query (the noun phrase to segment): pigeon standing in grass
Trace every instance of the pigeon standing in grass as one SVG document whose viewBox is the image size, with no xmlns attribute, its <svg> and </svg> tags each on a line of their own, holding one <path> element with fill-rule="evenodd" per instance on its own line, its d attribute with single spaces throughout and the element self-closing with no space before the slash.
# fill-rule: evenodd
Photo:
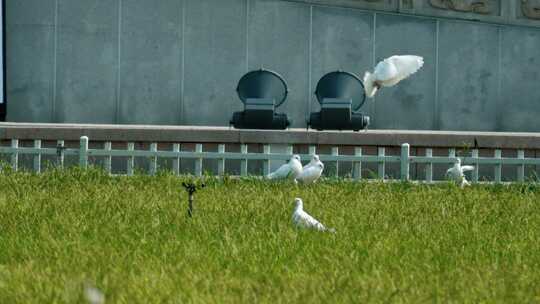
<svg viewBox="0 0 540 304">
<path fill-rule="evenodd" d="M 446 173 L 451 179 L 460 184 L 462 188 L 471 184 L 466 180 L 464 173 L 465 172 L 474 170 L 474 166 L 461 166 L 461 161 L 458 157 L 454 162 L 454 166 L 448 169 Z"/>
<path fill-rule="evenodd" d="M 295 206 L 294 211 L 292 217 L 293 223 L 298 227 L 302 227 L 306 228 L 315 229 L 319 231 L 326 231 L 330 232 L 335 233 L 335 229 L 331 228 L 327 228 L 321 223 L 303 210 L 303 201 L 299 198 L 295 198 Z"/>
<path fill-rule="evenodd" d="M 322 173 L 324 169 L 324 165 L 321 161 L 315 165 L 310 166 L 302 171 L 302 172 L 297 178 L 297 180 L 301 182 L 306 184 L 308 183 L 312 183 L 318 180 L 322 174 Z"/>
<path fill-rule="evenodd" d="M 297 180 L 303 183 L 310 183 L 314 182 L 318 179 L 320 178 L 324 169 L 324 165 L 319 159 L 318 155 L 313 155 L 311 159 L 310 163 L 303 167 L 303 171 L 302 172 L 297 178 Z"/>
<path fill-rule="evenodd" d="M 105 302 L 105 297 L 103 293 L 98 289 L 88 284 L 85 286 L 84 293 L 85 297 L 89 304 L 104 304 Z"/>
<path fill-rule="evenodd" d="M 296 179 L 302 172 L 302 165 L 300 161 L 300 156 L 295 154 L 291 158 L 288 162 L 280 167 L 275 171 L 267 175 L 267 179 L 286 179 L 288 178 L 296 180 Z"/>
<path fill-rule="evenodd" d="M 385 59 L 377 64 L 373 73 L 367 72 L 365 73 L 363 82 L 365 91 L 367 97 L 373 97 L 378 90 L 383 86 L 390 87 L 395 85 L 402 80 L 408 77 L 419 70 L 424 65 L 423 57 L 412 55 L 396 55 Z"/>
<path fill-rule="evenodd" d="M 309 163 L 303 167 L 304 170 L 310 167 L 311 166 L 315 165 L 319 163 L 321 163 L 321 162 L 318 155 L 317 154 L 313 154 Z"/>
</svg>

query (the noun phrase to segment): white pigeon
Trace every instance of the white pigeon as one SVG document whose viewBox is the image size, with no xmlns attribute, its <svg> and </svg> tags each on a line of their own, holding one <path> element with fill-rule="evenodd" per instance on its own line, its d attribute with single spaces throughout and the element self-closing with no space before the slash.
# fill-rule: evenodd
<svg viewBox="0 0 540 304">
<path fill-rule="evenodd" d="M 318 155 L 314 154 L 313 154 L 309 163 L 303 167 L 303 171 L 304 170 L 308 168 L 313 165 L 315 165 L 321 162 Z"/>
<path fill-rule="evenodd" d="M 327 228 L 321 223 L 303 210 L 303 201 L 299 198 L 295 198 L 295 206 L 292 218 L 293 223 L 298 227 L 301 227 L 313 229 L 320 231 L 326 231 L 330 232 L 335 233 L 335 229 L 331 228 Z"/>
<path fill-rule="evenodd" d="M 105 297 L 103 293 L 98 289 L 92 286 L 86 284 L 84 292 L 85 297 L 89 304 L 104 304 L 105 302 Z"/>
<path fill-rule="evenodd" d="M 284 179 L 288 178 L 296 180 L 297 176 L 302 173 L 302 165 L 300 161 L 300 156 L 295 154 L 291 158 L 288 162 L 280 167 L 275 171 L 267 175 L 267 179 Z"/>
<path fill-rule="evenodd" d="M 471 184 L 466 180 L 464 173 L 465 172 L 474 170 L 474 166 L 461 166 L 461 161 L 458 157 L 454 162 L 454 166 L 448 169 L 446 173 L 446 175 L 456 182 L 459 183 L 462 188 L 466 186 Z"/>
<path fill-rule="evenodd" d="M 377 64 L 373 73 L 367 72 L 365 73 L 363 82 L 367 98 L 368 97 L 373 97 L 378 90 L 383 86 L 390 87 L 395 85 L 402 80 L 408 77 L 420 69 L 424 65 L 423 57 L 412 55 L 396 55 L 385 59 Z"/>
<path fill-rule="evenodd" d="M 297 180 L 303 183 L 310 183 L 314 182 L 318 179 L 320 178 L 324 169 L 324 165 L 319 159 L 318 155 L 313 155 L 311 159 L 310 163 L 303 167 L 302 173 L 297 177 Z"/>
</svg>

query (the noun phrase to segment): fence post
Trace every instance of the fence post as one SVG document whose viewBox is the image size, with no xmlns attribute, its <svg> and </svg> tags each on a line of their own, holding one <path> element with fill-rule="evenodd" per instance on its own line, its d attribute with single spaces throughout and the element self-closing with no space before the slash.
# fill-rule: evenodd
<svg viewBox="0 0 540 304">
<path fill-rule="evenodd" d="M 384 159 L 378 162 L 378 178 L 384 180 L 385 178 L 385 163 Z M 385 155 L 385 147 L 378 147 L 378 156 L 380 157 L 384 157 Z"/>
<path fill-rule="evenodd" d="M 269 158 L 268 158 L 264 159 L 263 162 L 263 175 L 266 176 L 270 173 L 270 162 Z M 269 157 L 270 151 L 270 145 L 266 144 L 263 147 L 263 152 L 267 158 L 268 157 Z"/>
<path fill-rule="evenodd" d="M 331 155 L 334 156 L 339 156 L 339 148 L 337 147 L 332 147 L 331 150 Z M 335 177 L 339 177 L 339 163 L 336 159 L 335 164 Z"/>
<path fill-rule="evenodd" d="M 104 163 L 104 167 L 107 173 L 108 172 L 110 174 L 112 170 L 112 157 L 109 153 L 106 157 L 105 155 Z M 104 143 L 104 150 L 108 152 L 110 152 L 112 149 L 112 143 L 109 141 L 108 141 Z"/>
<path fill-rule="evenodd" d="M 357 180 L 361 179 L 362 178 L 362 174 L 361 172 L 362 168 L 362 164 L 361 161 L 355 161 L 353 164 L 353 178 Z M 357 157 L 361 157 L 362 155 L 362 148 L 360 147 L 355 147 L 354 150 L 354 155 Z"/>
<path fill-rule="evenodd" d="M 128 176 L 132 176 L 134 173 L 134 156 L 130 155 L 132 156 L 128 156 L 127 161 L 127 174 Z M 128 142 L 127 145 L 127 149 L 129 152 L 133 152 L 135 150 L 134 147 L 134 143 L 132 142 Z"/>
<path fill-rule="evenodd" d="M 13 170 L 16 171 L 18 170 L 18 154 L 17 150 L 19 145 L 19 143 L 18 139 L 12 139 L 11 142 L 11 148 L 14 149 L 15 149 L 11 154 L 11 165 Z"/>
<path fill-rule="evenodd" d="M 85 169 L 87 169 L 88 165 L 88 148 L 89 140 L 87 136 L 83 136 L 81 137 L 80 138 L 79 157 L 79 164 L 80 168 Z"/>
<path fill-rule="evenodd" d="M 150 157 L 150 166 L 149 170 L 150 175 L 155 175 L 157 172 L 157 154 L 154 155 Z M 150 146 L 150 151 L 153 152 L 157 152 L 157 143 L 151 143 Z"/>
<path fill-rule="evenodd" d="M 479 150 L 477 149 L 473 149 L 472 152 L 472 156 L 474 163 L 474 168 L 472 172 L 472 181 L 475 183 L 477 183 L 479 179 L 479 167 L 478 160 L 477 160 L 479 156 Z"/>
<path fill-rule="evenodd" d="M 225 173 L 225 158 L 221 158 L 216 161 L 218 161 L 217 166 L 218 164 L 218 175 L 223 176 Z M 225 153 L 226 149 L 225 144 L 219 144 L 218 147 L 218 153 L 223 154 Z"/>
<path fill-rule="evenodd" d="M 401 147 L 401 155 L 400 160 L 401 168 L 400 173 L 401 171 L 401 180 L 404 181 L 408 181 L 410 176 L 409 172 L 410 168 L 409 169 L 410 161 L 409 159 L 410 155 L 410 146 L 408 143 L 404 143 Z"/>
<path fill-rule="evenodd" d="M 202 176 L 202 157 L 200 157 L 195 160 L 195 175 L 198 176 Z M 197 153 L 202 153 L 203 149 L 203 148 L 202 144 L 196 144 L 195 151 Z"/>
<path fill-rule="evenodd" d="M 39 150 L 33 157 L 33 164 L 34 170 L 36 173 L 40 173 L 41 171 L 41 145 L 41 140 L 34 140 L 34 148 Z"/>
<path fill-rule="evenodd" d="M 456 149 L 454 148 L 449 148 L 449 155 L 448 153 L 449 158 L 456 158 Z M 451 165 L 453 166 L 454 164 L 452 161 Z"/>
<path fill-rule="evenodd" d="M 248 163 L 247 159 L 241 159 L 240 164 L 240 170 L 241 176 L 247 176 Z M 243 154 L 247 154 L 248 152 L 248 148 L 247 144 L 241 144 L 241 153 Z"/>
<path fill-rule="evenodd" d="M 433 182 L 433 163 L 429 162 L 427 164 L 426 162 L 425 168 L 426 182 L 431 183 Z M 426 152 L 425 153 L 426 157 L 431 158 L 433 157 L 433 152 L 432 148 L 426 148 Z"/>
<path fill-rule="evenodd" d="M 294 151 L 293 146 L 294 145 L 288 145 L 286 151 L 286 153 L 292 156 Z"/>
<path fill-rule="evenodd" d="M 525 178 L 524 179 L 525 173 L 525 167 L 523 163 L 521 164 L 519 164 L 517 168 L 517 178 L 518 182 L 524 182 Z M 518 150 L 517 153 L 517 158 L 520 159 L 524 159 L 525 157 L 525 155 L 524 150 Z"/>
<path fill-rule="evenodd" d="M 499 162 L 499 163 L 495 165 L 494 171 L 495 181 L 497 183 L 501 183 L 502 167 L 501 163 Z M 502 154 L 500 149 L 496 149 L 494 154 L 494 158 L 499 160 L 500 161 L 501 161 L 501 158 Z"/>
<path fill-rule="evenodd" d="M 64 167 L 64 163 L 65 153 L 64 155 L 65 145 L 64 140 L 58 140 L 57 143 L 57 165 L 58 167 L 62 168 Z"/>
<path fill-rule="evenodd" d="M 448 157 L 450 158 L 454 158 L 455 160 L 456 156 L 456 149 L 454 148 L 449 148 L 448 153 Z M 450 166 L 451 168 L 454 164 L 454 160 L 449 164 Z M 445 178 L 448 178 L 448 176 L 445 176 Z"/>
<path fill-rule="evenodd" d="M 174 157 L 172 161 L 173 172 L 175 175 L 179 175 L 180 171 L 180 157 Z M 180 152 L 180 144 L 176 143 L 174 143 L 173 146 L 173 152 L 178 153 Z"/>
</svg>

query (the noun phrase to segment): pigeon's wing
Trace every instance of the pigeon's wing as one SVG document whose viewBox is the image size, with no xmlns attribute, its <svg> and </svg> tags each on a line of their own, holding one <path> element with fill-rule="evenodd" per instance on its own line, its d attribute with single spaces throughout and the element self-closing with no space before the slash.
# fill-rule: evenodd
<svg viewBox="0 0 540 304">
<path fill-rule="evenodd" d="M 459 180 L 461 176 L 461 173 L 456 170 L 455 167 L 451 167 L 451 168 L 447 170 L 447 176 L 453 179 L 454 180 Z"/>
<path fill-rule="evenodd" d="M 317 168 L 313 166 L 308 166 L 304 167 L 302 172 L 298 177 L 298 179 L 303 180 L 312 176 L 316 174 Z"/>
<path fill-rule="evenodd" d="M 311 160 L 310 161 L 310 162 L 303 167 L 303 171 L 304 170 L 310 167 L 314 166 L 319 162 L 315 162 Z"/>
<path fill-rule="evenodd" d="M 312 166 L 312 163 L 311 162 L 309 163 L 304 166 L 303 167 L 303 171 L 304 171 Z"/>
<path fill-rule="evenodd" d="M 424 65 L 423 57 L 412 55 L 402 55 L 400 56 L 393 56 L 385 60 L 390 61 L 395 67 L 397 71 L 396 77 L 400 80 L 404 79 L 416 72 Z"/>
<path fill-rule="evenodd" d="M 321 175 L 322 171 L 319 166 L 312 166 L 305 169 L 304 169 L 302 173 L 299 175 L 297 179 L 303 182 L 308 183 L 313 182 L 318 179 Z"/>
<path fill-rule="evenodd" d="M 474 170 L 474 166 L 461 166 L 462 172 L 470 171 Z"/>
<path fill-rule="evenodd" d="M 277 170 L 273 172 L 268 175 L 268 178 L 273 179 L 286 178 L 291 172 L 291 168 L 288 163 L 287 163 L 278 168 Z"/>
<path fill-rule="evenodd" d="M 309 228 L 312 228 L 323 231 L 326 228 L 320 222 L 304 211 L 301 215 L 304 225 Z"/>
<path fill-rule="evenodd" d="M 334 228 L 330 228 L 330 229 L 326 227 L 321 223 L 303 210 L 299 210 L 301 211 L 296 211 L 293 215 L 293 222 L 299 227 L 303 227 L 313 229 L 315 229 L 319 231 L 327 231 L 332 233 L 336 233 L 336 230 Z"/>
<path fill-rule="evenodd" d="M 290 172 L 288 173 L 288 177 L 295 178 L 296 178 L 303 172 L 303 168 L 301 162 L 297 160 L 294 160 L 289 162 Z"/>
<path fill-rule="evenodd" d="M 374 72 L 375 80 L 378 81 L 383 81 L 381 82 L 389 81 L 397 77 L 398 75 L 398 71 L 393 63 L 394 62 L 388 61 L 386 58 L 385 60 L 378 63 L 375 68 Z"/>
</svg>

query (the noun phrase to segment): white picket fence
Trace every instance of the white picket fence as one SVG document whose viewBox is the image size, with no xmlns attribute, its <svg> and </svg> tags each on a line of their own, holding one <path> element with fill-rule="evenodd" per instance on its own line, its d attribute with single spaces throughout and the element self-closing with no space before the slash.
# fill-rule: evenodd
<svg viewBox="0 0 540 304">
<path fill-rule="evenodd" d="M 78 156 L 80 168 L 85 168 L 89 167 L 89 157 L 99 157 L 104 159 L 104 170 L 111 172 L 112 157 L 127 157 L 127 175 L 133 175 L 135 166 L 135 157 L 149 158 L 148 174 L 155 174 L 158 169 L 158 158 L 167 158 L 172 159 L 172 172 L 180 174 L 180 159 L 193 159 L 195 163 L 193 173 L 200 177 L 203 172 L 203 159 L 217 159 L 219 175 L 225 174 L 225 160 L 240 160 L 240 176 L 248 176 L 248 161 L 259 160 L 263 162 L 263 172 L 266 176 L 270 171 L 270 161 L 287 161 L 293 153 L 293 146 L 289 144 L 286 153 L 270 153 L 270 144 L 263 145 L 263 153 L 249 153 L 247 144 L 242 144 L 239 152 L 225 152 L 225 144 L 219 144 L 217 152 L 203 151 L 203 144 L 195 144 L 195 151 L 181 151 L 179 143 L 173 144 L 171 151 L 158 150 L 158 143 L 150 143 L 150 150 L 134 150 L 135 144 L 131 142 L 127 143 L 127 150 L 112 149 L 112 142 L 105 142 L 103 149 L 89 149 L 89 137 L 81 136 L 79 148 L 66 148 L 63 140 L 57 140 L 57 148 L 42 148 L 42 140 L 34 140 L 34 147 L 19 147 L 19 139 L 12 139 L 10 147 L 0 147 L 0 154 L 9 154 L 12 170 L 19 170 L 19 155 L 32 155 L 34 171 L 40 173 L 42 166 L 42 155 L 56 156 L 56 162 L 59 167 L 63 167 L 65 156 Z M 354 147 L 354 155 L 339 155 L 339 147 L 333 147 L 329 155 L 319 155 L 321 160 L 326 163 L 333 162 L 352 162 L 353 166 L 352 175 L 353 179 L 362 179 L 362 163 L 377 163 L 377 176 L 380 180 L 385 178 L 385 168 L 387 163 L 400 163 L 400 179 L 404 181 L 410 180 L 409 172 L 411 164 L 425 164 L 425 182 L 433 182 L 433 164 L 440 164 L 451 165 L 457 157 L 455 148 L 449 148 L 447 157 L 433 156 L 433 150 L 427 147 L 425 156 L 410 156 L 410 144 L 404 143 L 401 147 L 401 153 L 398 157 L 385 155 L 385 147 L 377 147 L 378 155 L 363 155 L 361 147 Z M 478 174 L 479 166 L 490 165 L 494 167 L 494 182 L 501 182 L 502 165 L 510 165 L 516 168 L 516 181 L 521 182 L 525 181 L 525 165 L 540 166 L 540 158 L 525 158 L 525 150 L 517 150 L 517 158 L 503 158 L 500 149 L 495 149 L 493 157 L 479 157 L 478 149 L 472 149 L 471 157 L 460 157 L 463 164 L 473 164 L 476 168 L 472 173 L 472 181 L 477 183 L 479 178 Z M 301 154 L 302 159 L 309 160 L 311 155 L 317 153 L 315 146 L 309 146 L 309 154 Z"/>
</svg>

